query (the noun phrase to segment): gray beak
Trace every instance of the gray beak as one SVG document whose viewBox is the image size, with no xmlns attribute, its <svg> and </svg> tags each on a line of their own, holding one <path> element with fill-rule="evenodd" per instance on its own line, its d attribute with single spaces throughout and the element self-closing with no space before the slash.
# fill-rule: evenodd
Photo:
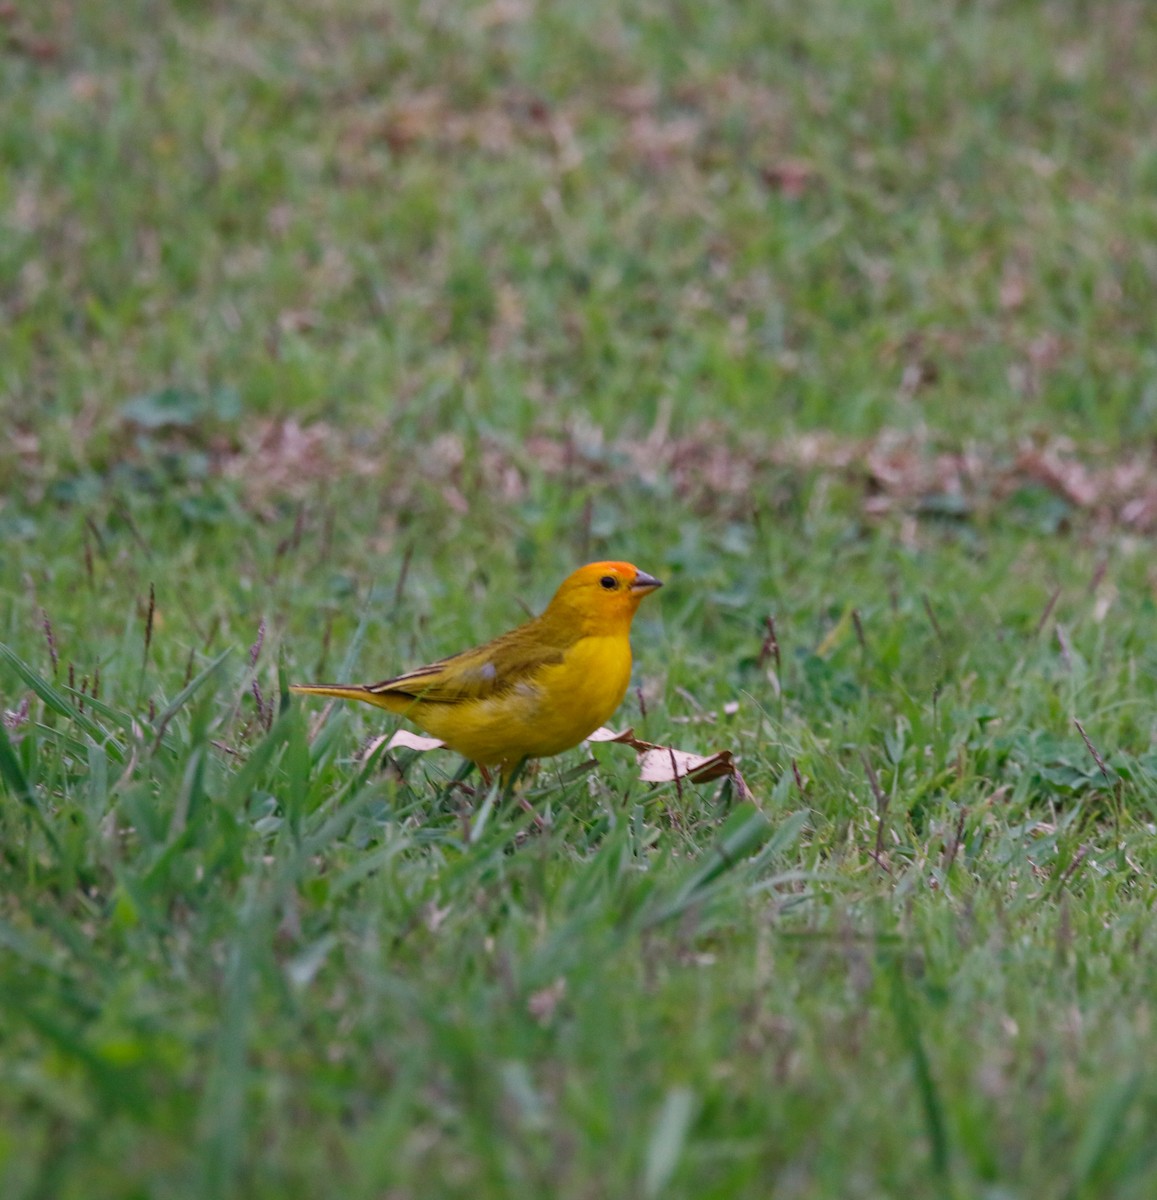
<svg viewBox="0 0 1157 1200">
<path fill-rule="evenodd" d="M 662 581 L 640 570 L 636 575 L 634 580 L 630 586 L 630 591 L 645 593 L 652 591 L 662 586 Z"/>
</svg>

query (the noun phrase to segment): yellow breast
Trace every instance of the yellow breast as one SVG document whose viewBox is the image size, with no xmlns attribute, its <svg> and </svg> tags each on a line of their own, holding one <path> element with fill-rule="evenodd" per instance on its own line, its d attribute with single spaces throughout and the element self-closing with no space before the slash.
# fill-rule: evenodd
<svg viewBox="0 0 1157 1200">
<path fill-rule="evenodd" d="M 611 717 L 622 701 L 630 680 L 631 656 L 629 641 L 626 636 L 585 636 L 566 649 L 562 662 L 539 668 L 498 695 L 448 706 L 416 701 L 405 715 L 458 753 L 484 765 L 513 765 L 524 757 L 548 757 L 572 748 Z"/>
</svg>

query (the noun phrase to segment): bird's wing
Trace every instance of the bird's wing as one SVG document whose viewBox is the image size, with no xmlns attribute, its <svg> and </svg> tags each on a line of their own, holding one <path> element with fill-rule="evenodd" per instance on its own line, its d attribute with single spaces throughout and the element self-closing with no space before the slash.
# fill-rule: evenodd
<svg viewBox="0 0 1157 1200">
<path fill-rule="evenodd" d="M 563 661 L 563 650 L 510 634 L 486 644 L 366 687 L 367 692 L 374 695 L 387 694 L 412 698 L 423 703 L 452 704 L 485 699 L 502 694 L 531 679 L 539 668 Z"/>
</svg>

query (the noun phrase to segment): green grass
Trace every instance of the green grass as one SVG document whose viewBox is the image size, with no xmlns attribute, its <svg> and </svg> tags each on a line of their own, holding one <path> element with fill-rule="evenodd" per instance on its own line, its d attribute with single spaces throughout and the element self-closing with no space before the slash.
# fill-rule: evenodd
<svg viewBox="0 0 1157 1200">
<path fill-rule="evenodd" d="M 1157 656 L 1151 532 L 1114 494 L 1090 504 L 1039 472 L 1028 448 L 1070 437 L 1074 460 L 1152 477 L 1157 381 L 1150 308 L 1157 272 L 1157 150 L 1152 131 L 1157 21 L 1145 5 L 1041 2 L 491 5 L 98 1 L 0 15 L 0 701 L 0 1194 L 20 1200 L 264 1197 L 759 1197 L 1149 1200 L 1156 1187 Z M 753 802 L 733 782 L 645 786 L 629 748 L 604 745 L 544 763 L 524 791 L 542 821 L 462 772 L 454 755 L 366 752 L 389 723 L 378 713 L 283 701 L 287 679 L 377 677 L 491 635 L 541 606 L 572 566 L 599 555 L 630 558 L 668 581 L 635 622 L 636 684 L 616 721 L 663 745 L 734 752 Z M 919 474 L 936 451 L 966 451 L 993 470 L 962 499 Z"/>
</svg>

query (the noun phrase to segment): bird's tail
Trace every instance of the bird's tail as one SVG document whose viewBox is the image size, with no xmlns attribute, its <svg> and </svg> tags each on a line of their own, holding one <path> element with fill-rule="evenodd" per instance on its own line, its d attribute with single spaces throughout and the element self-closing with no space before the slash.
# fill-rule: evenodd
<svg viewBox="0 0 1157 1200">
<path fill-rule="evenodd" d="M 364 702 L 391 711 L 402 711 L 413 705 L 413 697 L 403 697 L 373 691 L 370 685 L 316 684 L 290 684 L 290 691 L 299 694 L 317 695 Z"/>
</svg>

